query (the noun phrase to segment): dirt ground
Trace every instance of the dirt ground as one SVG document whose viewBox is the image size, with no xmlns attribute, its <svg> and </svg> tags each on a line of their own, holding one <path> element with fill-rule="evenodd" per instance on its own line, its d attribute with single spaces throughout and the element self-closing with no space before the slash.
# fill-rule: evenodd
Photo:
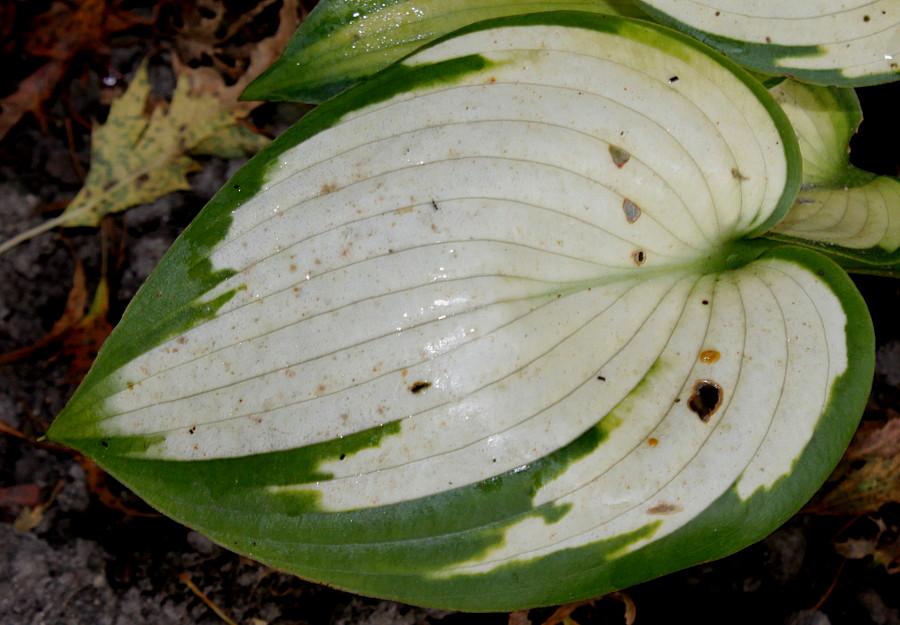
<svg viewBox="0 0 900 625">
<path fill-rule="evenodd" d="M 52 344 L 15 363 L 0 365 L 0 424 L 24 434 L 0 433 L 0 517 L 0 625 L 142 625 L 219 624 L 224 622 L 188 584 L 189 580 L 234 622 L 249 625 L 335 624 L 369 625 L 435 623 L 443 625 L 507 623 L 507 614 L 474 615 L 423 609 L 350 595 L 281 574 L 224 550 L 202 536 L 152 511 L 113 481 L 104 488 L 71 451 L 36 442 L 73 392 L 69 360 Z M 672 622 L 807 625 L 900 625 L 900 575 L 891 575 L 869 557 L 846 559 L 835 550 L 835 543 L 874 535 L 877 519 L 896 535 L 900 520 L 900 504 L 892 503 L 871 516 L 829 516 L 801 513 L 765 540 L 724 560 L 702 565 L 626 590 L 637 609 L 637 625 L 652 625 Z M 110 319 L 114 321 L 180 231 L 243 161 L 209 158 L 192 178 L 193 190 L 174 194 L 106 220 L 103 229 L 73 229 L 44 234 L 0 257 L 0 354 L 37 342 L 62 314 L 78 260 L 84 265 L 88 293 L 92 293 L 100 277 L 104 244 L 108 251 L 107 272 L 111 289 Z M 47 131 L 28 115 L 0 144 L 0 241 L 46 219 L 42 212 L 72 198 L 81 184 L 80 171 L 89 168 L 89 129 L 71 121 L 73 109 L 84 119 L 102 116 L 103 76 L 128 76 L 147 53 L 153 54 L 156 80 L 166 82 L 166 50 L 149 35 L 122 41 L 106 58 L 85 58 L 64 97 L 47 105 Z M 872 309 L 878 341 L 877 376 L 865 420 L 879 420 L 900 405 L 900 283 L 863 276 L 856 281 Z M 900 94 L 896 85 L 860 90 L 868 120 L 853 145 L 856 163 L 880 173 L 897 175 L 900 139 L 896 115 Z M 625 607 L 619 599 L 604 598 L 578 609 L 572 616 L 580 625 L 624 623 Z M 274 132 L 303 113 L 296 105 L 267 105 L 255 113 L 258 124 Z M 528 616 L 534 624 L 543 623 L 553 610 L 533 610 Z M 2 86 L 1 98 L 15 85 Z"/>
</svg>

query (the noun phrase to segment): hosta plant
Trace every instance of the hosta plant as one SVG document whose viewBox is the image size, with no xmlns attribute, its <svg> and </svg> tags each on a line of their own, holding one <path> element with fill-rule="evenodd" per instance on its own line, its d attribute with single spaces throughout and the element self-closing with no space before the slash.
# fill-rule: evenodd
<svg viewBox="0 0 900 625">
<path fill-rule="evenodd" d="M 592 597 L 735 551 L 766 535 L 796 511 L 828 476 L 856 427 L 873 375 L 873 335 L 866 306 L 842 267 L 812 248 L 826 244 L 807 234 L 768 235 L 801 196 L 803 154 L 792 123 L 771 92 L 739 66 L 692 38 L 646 21 L 588 13 L 547 12 L 478 22 L 434 41 L 313 110 L 237 173 L 186 230 L 133 301 L 87 378 L 47 435 L 88 455 L 161 511 L 241 553 L 285 571 L 357 592 L 423 605 L 469 610 L 510 610 Z"/>
</svg>

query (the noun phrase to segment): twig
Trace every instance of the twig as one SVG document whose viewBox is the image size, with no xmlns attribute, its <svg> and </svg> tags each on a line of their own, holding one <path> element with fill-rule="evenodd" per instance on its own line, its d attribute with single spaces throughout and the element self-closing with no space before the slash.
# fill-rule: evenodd
<svg viewBox="0 0 900 625">
<path fill-rule="evenodd" d="M 819 610 L 824 604 L 833 592 L 836 587 L 837 583 L 846 563 L 846 560 L 842 561 L 834 578 L 831 584 L 824 594 L 820 599 L 810 610 L 814 612 Z"/>
<path fill-rule="evenodd" d="M 238 625 L 229 616 L 201 591 L 188 577 L 185 573 L 180 573 L 179 577 L 188 587 L 193 592 L 228 625 Z"/>
<path fill-rule="evenodd" d="M 74 143 L 74 134 L 70 117 L 66 117 L 64 122 L 67 138 L 69 155 L 74 170 L 80 182 L 83 184 L 86 177 L 86 173 L 79 160 Z"/>
<path fill-rule="evenodd" d="M 59 215 L 40 224 L 5 241 L 0 246 L 0 255 L 1 255 L 21 243 L 65 223 L 70 217 L 70 215 Z"/>
</svg>

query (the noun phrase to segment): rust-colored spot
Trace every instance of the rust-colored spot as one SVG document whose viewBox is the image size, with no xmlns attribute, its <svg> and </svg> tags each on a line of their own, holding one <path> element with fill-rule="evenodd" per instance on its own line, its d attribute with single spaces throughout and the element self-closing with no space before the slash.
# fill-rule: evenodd
<svg viewBox="0 0 900 625">
<path fill-rule="evenodd" d="M 401 372 L 401 376 L 404 377 L 405 377 L 408 375 L 408 371 L 409 370 L 405 369 Z"/>
<path fill-rule="evenodd" d="M 634 203 L 630 200 L 626 198 L 623 203 L 623 208 L 626 218 L 629 223 L 635 223 L 641 215 L 641 209 Z"/>
<path fill-rule="evenodd" d="M 184 336 L 180 336 L 176 341 L 177 343 L 182 345 L 186 343 L 188 341 L 187 340 Z"/>
<path fill-rule="evenodd" d="M 620 168 L 624 166 L 629 161 L 631 157 L 630 153 L 619 147 L 614 145 L 609 145 L 609 151 L 615 165 Z"/>
<path fill-rule="evenodd" d="M 688 406 L 704 423 L 708 422 L 711 416 L 718 408 L 721 404 L 723 394 L 720 386 L 715 382 L 708 380 L 698 380 L 695 384 L 692 394 L 688 402 Z"/>
<path fill-rule="evenodd" d="M 417 394 L 427 389 L 431 386 L 431 382 L 422 381 L 418 381 L 414 383 L 409 387 L 410 393 Z"/>
<path fill-rule="evenodd" d="M 701 352 L 699 357 L 700 361 L 710 364 L 717 362 L 720 359 L 721 355 L 718 351 L 714 350 L 706 350 Z"/>
<path fill-rule="evenodd" d="M 127 386 L 128 390 L 133 390 L 134 386 L 134 383 L 132 382 L 127 382 Z"/>
<path fill-rule="evenodd" d="M 741 173 L 739 169 L 735 168 L 732 168 L 731 171 L 732 177 L 736 179 L 736 180 L 743 181 L 749 180 L 749 178 L 745 176 Z"/>
<path fill-rule="evenodd" d="M 331 182 L 322 185 L 319 190 L 319 195 L 325 195 L 334 192 L 338 188 L 336 182 Z"/>
<path fill-rule="evenodd" d="M 643 265 L 646 261 L 646 253 L 642 250 L 636 250 L 632 255 L 633 261 L 638 265 Z"/>
<path fill-rule="evenodd" d="M 291 272 L 295 272 L 297 270 L 297 266 L 292 264 L 289 268 Z"/>
<path fill-rule="evenodd" d="M 654 438 L 649 438 L 647 441 L 648 445 L 653 448 L 657 447 L 659 443 L 658 439 Z"/>
<path fill-rule="evenodd" d="M 664 503 L 661 502 L 655 506 L 648 509 L 647 512 L 649 514 L 670 514 L 678 512 L 682 510 L 682 507 L 677 505 Z"/>
<path fill-rule="evenodd" d="M 188 431 L 191 435 L 195 433 L 197 426 L 192 426 Z"/>
</svg>

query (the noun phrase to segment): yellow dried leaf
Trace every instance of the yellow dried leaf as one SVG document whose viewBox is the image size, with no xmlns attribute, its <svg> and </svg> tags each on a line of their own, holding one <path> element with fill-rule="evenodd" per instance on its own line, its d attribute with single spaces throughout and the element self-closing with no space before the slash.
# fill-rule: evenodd
<svg viewBox="0 0 900 625">
<path fill-rule="evenodd" d="M 125 94 L 112 105 L 107 121 L 93 133 L 91 168 L 84 186 L 60 218 L 63 226 L 97 226 L 104 215 L 121 211 L 128 207 L 153 201 L 170 192 L 189 189 L 187 174 L 200 166 L 186 154 L 196 146 L 237 123 L 236 117 L 213 96 L 192 94 L 189 81 L 185 76 L 179 79 L 169 107 L 157 106 L 148 119 L 143 113 L 151 90 L 146 65 L 142 65 Z"/>
</svg>

